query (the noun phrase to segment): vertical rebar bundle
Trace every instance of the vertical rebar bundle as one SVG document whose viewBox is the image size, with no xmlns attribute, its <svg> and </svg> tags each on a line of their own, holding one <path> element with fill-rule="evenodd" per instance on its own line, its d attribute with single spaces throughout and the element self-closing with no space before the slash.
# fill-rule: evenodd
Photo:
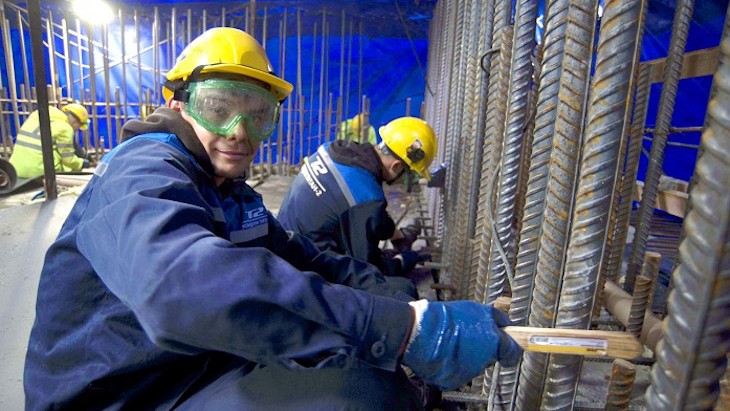
<svg viewBox="0 0 730 411">
<path fill-rule="evenodd" d="M 711 410 L 718 398 L 720 389 L 719 382 L 725 372 L 730 341 L 730 327 L 727 320 L 730 314 L 730 195 L 727 188 L 730 183 L 730 112 L 730 64 L 730 20 L 726 19 L 720 48 L 721 52 L 720 64 L 715 74 L 701 145 L 701 155 L 695 167 L 695 184 L 690 193 L 691 210 L 684 220 L 685 237 L 679 248 L 679 264 L 672 274 L 674 286 L 669 298 L 669 312 L 665 322 L 665 333 L 657 348 L 657 360 L 651 372 L 651 384 L 645 396 L 649 410 Z"/>
<path fill-rule="evenodd" d="M 505 237 L 500 236 L 503 245 L 508 245 L 511 256 L 516 256 L 516 245 L 517 239 L 512 235 L 517 231 L 514 225 L 516 208 L 516 198 L 518 193 L 519 169 L 524 160 L 520 155 L 524 153 L 525 135 L 528 124 L 528 111 L 533 73 L 532 54 L 534 50 L 537 10 L 537 4 L 530 0 L 521 0 L 516 3 L 515 10 L 514 37 L 512 42 L 511 69 L 509 84 L 508 104 L 500 186 L 500 195 L 497 211 L 499 230 Z M 495 398 L 499 402 L 492 407 L 496 409 L 509 409 L 512 405 L 516 384 L 518 367 L 501 368 L 497 381 L 498 394 Z M 511 259 L 509 269 L 513 274 L 515 261 Z"/>
<path fill-rule="evenodd" d="M 540 76 L 540 82 L 526 195 L 519 241 L 515 277 L 515 288 L 522 295 L 527 294 L 531 297 L 529 301 L 522 299 L 527 308 L 531 306 L 542 221 L 545 207 L 545 192 L 547 184 L 548 168 L 552 147 L 552 140 L 557 113 L 558 99 L 564 55 L 568 8 L 569 4 L 568 0 L 554 0 L 549 3 L 546 13 L 543 55 Z M 519 376 L 516 405 L 517 409 L 536 409 L 540 406 L 548 355 L 541 353 L 526 353 L 523 357 Z M 527 320 L 531 315 L 530 309 L 523 309 L 520 316 Z"/>
<path fill-rule="evenodd" d="M 654 210 L 660 177 L 661 177 L 664 154 L 670 128 L 683 61 L 684 51 L 694 6 L 694 0 L 678 0 L 677 2 L 668 54 L 664 74 L 664 79 L 655 128 L 639 213 L 639 221 L 636 228 L 633 248 L 624 283 L 624 288 L 630 293 L 632 293 L 635 277 L 640 273 L 647 242 L 649 237 L 651 216 Z"/>
<path fill-rule="evenodd" d="M 636 52 L 638 35 L 644 2 L 640 0 L 626 1 L 606 1 L 602 20 L 585 137 L 565 267 L 555 321 L 557 328 L 587 329 L 590 325 L 593 304 L 600 267 L 606 242 L 607 225 L 616 178 L 620 141 L 629 122 L 631 78 Z M 552 355 L 550 361 L 543 405 L 544 409 L 569 409 L 575 395 L 583 358 L 576 356 Z M 596 9 L 589 9 L 585 13 L 595 13 Z M 596 7 L 596 3 L 584 5 Z"/>
<path fill-rule="evenodd" d="M 504 0 L 495 0 L 492 45 L 496 58 L 491 62 L 487 100 L 486 125 L 480 180 L 478 212 L 476 226 L 476 232 L 479 237 L 478 251 L 472 256 L 472 260 L 478 260 L 476 300 L 483 302 L 488 302 L 493 300 L 501 294 L 504 278 L 493 278 L 489 272 L 490 248 L 493 240 L 492 233 L 492 219 L 493 211 L 489 204 L 494 196 L 497 166 L 499 162 L 504 130 L 509 76 L 509 56 L 508 47 L 511 52 L 511 45 L 505 45 L 507 21 L 506 16 L 511 4 Z"/>
<path fill-rule="evenodd" d="M 463 239 L 467 238 L 468 221 L 463 217 L 467 215 L 470 196 L 477 194 L 469 192 L 472 176 L 471 170 L 474 159 L 474 150 L 476 141 L 475 120 L 478 112 L 481 108 L 477 104 L 477 86 L 476 82 L 479 68 L 478 63 L 477 49 L 478 23 L 477 18 L 479 14 L 478 2 L 469 2 L 461 7 L 463 18 L 461 47 L 459 59 L 459 76 L 457 94 L 462 103 L 463 110 L 454 110 L 454 122 L 449 130 L 454 133 L 452 137 L 459 141 L 458 180 L 455 207 L 452 211 L 454 228 L 449 239 L 450 250 L 447 254 L 451 273 L 461 278 L 460 294 L 464 299 L 468 294 L 468 285 L 471 281 L 466 265 L 470 249 L 464 245 Z"/>
</svg>

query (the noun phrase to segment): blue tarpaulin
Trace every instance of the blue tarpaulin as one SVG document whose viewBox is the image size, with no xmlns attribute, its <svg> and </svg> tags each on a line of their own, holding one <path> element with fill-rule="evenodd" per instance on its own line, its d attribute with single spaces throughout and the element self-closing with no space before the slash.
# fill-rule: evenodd
<svg viewBox="0 0 730 411">
<path fill-rule="evenodd" d="M 265 1 L 258 0 L 256 4 L 257 24 L 254 35 L 261 40 L 263 36 L 262 24 L 265 13 L 269 24 L 264 43 L 275 70 L 296 86 L 289 103 L 293 115 L 281 117 L 284 124 L 296 124 L 290 129 L 298 136 L 289 140 L 287 135 L 274 135 L 273 141 L 292 142 L 289 152 L 294 163 L 315 148 L 327 123 L 322 119 L 330 93 L 335 102 L 342 90 L 343 119 L 356 115 L 361 105 L 360 92 L 371 100 L 371 122 L 376 128 L 392 119 L 406 114 L 406 102 L 409 97 L 411 114 L 418 116 L 426 92 L 425 75 L 428 60 L 429 26 L 436 1 Z M 127 1 L 110 4 L 122 8 L 125 19 L 124 35 L 127 59 L 125 74 L 121 62 L 121 32 L 118 19 L 108 26 L 109 95 L 104 88 L 102 34 L 100 27 L 93 29 L 96 94 L 98 121 L 95 126 L 100 135 L 107 136 L 105 146 L 115 145 L 116 124 L 106 121 L 107 110 L 134 118 L 139 114 L 136 105 L 124 107 L 124 101 L 137 104 L 140 92 L 150 91 L 156 104 L 162 104 L 159 88 L 163 78 L 155 79 L 150 70 L 153 66 L 152 41 L 152 12 L 157 7 L 163 21 L 169 21 L 170 8 L 177 7 L 179 19 L 187 8 L 192 8 L 193 27 L 199 23 L 203 7 L 208 11 L 208 27 L 215 25 L 222 8 L 229 8 L 227 24 L 243 28 L 244 12 L 229 12 L 235 7 L 241 6 L 242 2 L 199 1 L 194 3 L 166 1 Z M 729 0 L 705 0 L 696 2 L 686 47 L 687 52 L 718 46 Z M 647 61 L 666 57 L 676 0 L 649 0 L 641 59 Z M 681 80 L 672 123 L 674 127 L 703 126 L 712 78 L 707 76 Z M 68 53 L 72 56 L 73 96 L 78 99 L 82 90 L 90 90 L 87 45 L 88 26 L 82 25 L 81 54 L 75 37 L 71 37 Z M 666 149 L 664 171 L 671 177 L 688 180 L 693 172 L 697 150 L 690 147 L 677 147 L 670 144 Z M 64 45 L 59 24 L 65 2 L 51 3 L 45 6 L 56 15 L 55 39 L 56 57 L 54 62 L 58 84 L 64 86 L 68 83 L 62 55 Z M 181 51 L 185 42 L 180 37 L 172 51 L 170 42 L 159 44 L 159 67 L 162 74 L 169 68 L 170 59 Z M 17 25 L 10 24 L 17 84 L 24 83 Z M 647 128 L 654 128 L 661 84 L 652 86 Z M 698 145 L 700 135 L 696 132 L 670 135 L 670 141 Z M 285 12 L 287 17 L 285 55 L 282 61 L 280 35 Z M 328 34 L 323 57 L 322 45 L 322 19 L 324 9 L 327 14 Z M 140 12 L 140 36 L 136 38 L 132 12 L 136 7 Z M 137 73 L 136 42 L 142 50 L 141 63 L 145 69 Z M 343 44 L 342 9 L 345 14 L 344 36 L 345 68 L 341 67 Z M 83 60 L 85 79 L 79 82 L 78 56 Z M 325 83 L 320 91 L 320 73 L 323 60 L 326 68 Z M 642 156 L 638 179 L 643 179 L 647 156 Z M 25 52 L 29 71 L 33 68 L 29 46 Z M 295 143 L 301 130 L 304 136 L 304 147 L 298 147 Z M 8 86 L 8 70 L 2 70 L 3 87 Z M 300 111 L 304 114 L 301 129 L 298 124 Z M 539 37 L 543 20 L 541 15 L 538 19 Z M 648 152 L 651 143 L 648 139 L 643 143 Z M 331 126 L 336 120 L 333 113 L 328 121 Z M 0 61 L 4 68 L 6 58 L 3 52 Z M 15 15 L 6 8 L 6 13 L 11 20 Z M 295 105 L 303 100 L 304 104 L 302 111 Z M 118 88 L 121 101 L 116 101 L 115 92 Z M 302 32 L 300 43 L 297 37 L 299 26 Z M 24 32 L 25 39 L 28 43 L 29 33 Z M 301 78 L 297 77 L 299 63 Z M 545 8 L 541 1 L 540 13 Z"/>
</svg>

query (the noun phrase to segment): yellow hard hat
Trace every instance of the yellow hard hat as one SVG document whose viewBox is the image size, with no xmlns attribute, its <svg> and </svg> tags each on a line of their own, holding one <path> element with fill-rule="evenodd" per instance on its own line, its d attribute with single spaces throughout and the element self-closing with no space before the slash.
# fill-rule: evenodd
<svg viewBox="0 0 730 411">
<path fill-rule="evenodd" d="M 379 128 L 379 133 L 383 142 L 388 148 L 391 151 L 401 159 L 414 171 L 427 180 L 430 180 L 430 173 L 428 169 L 436 154 L 437 148 L 437 144 L 435 134 L 433 130 L 424 120 L 414 117 L 402 117 L 394 120 Z"/>
<path fill-rule="evenodd" d="M 229 27 L 219 27 L 207 30 L 191 42 L 181 53 L 172 69 L 166 73 L 167 82 L 163 87 L 163 96 L 168 103 L 172 98 L 174 90 L 170 88 L 174 81 L 185 81 L 197 69 L 197 74 L 212 73 L 225 73 L 243 75 L 263 82 L 269 85 L 271 93 L 280 101 L 285 100 L 292 91 L 293 86 L 285 80 L 274 75 L 272 66 L 261 44 L 253 37 L 241 30 Z"/>
<path fill-rule="evenodd" d="M 79 122 L 81 124 L 79 128 L 82 130 L 87 130 L 89 123 L 89 114 L 85 107 L 79 104 L 74 103 L 65 105 L 61 108 L 62 112 L 71 113 Z"/>
<path fill-rule="evenodd" d="M 352 118 L 351 126 L 353 130 L 359 130 L 364 119 L 364 115 L 363 113 L 359 113 Z"/>
</svg>

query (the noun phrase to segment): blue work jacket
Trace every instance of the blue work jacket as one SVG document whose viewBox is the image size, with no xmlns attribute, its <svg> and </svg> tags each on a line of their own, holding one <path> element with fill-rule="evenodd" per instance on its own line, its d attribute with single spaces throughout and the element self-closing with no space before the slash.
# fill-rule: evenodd
<svg viewBox="0 0 730 411">
<path fill-rule="evenodd" d="M 336 161 L 331 154 L 331 143 L 326 143 L 305 161 L 299 173 L 294 180 L 282 203 L 277 217 L 285 229 L 301 234 L 312 240 L 319 248 L 347 254 L 376 265 L 387 275 L 401 275 L 400 263 L 394 263 L 388 258 L 384 258 L 378 242 L 389 239 L 394 234 L 395 224 L 387 212 L 387 203 L 381 182 L 373 171 L 364 166 L 351 165 Z M 374 150 L 372 146 L 360 145 L 355 147 L 360 153 Z"/>
<path fill-rule="evenodd" d="M 392 298 L 379 273 L 372 265 L 316 249 L 311 242 L 298 235 L 287 233 L 265 208 L 260 195 L 242 181 L 227 181 L 216 188 L 202 147 L 190 127 L 186 140 L 169 133 L 153 133 L 132 137 L 106 155 L 65 222 L 58 237 L 47 252 L 39 286 L 36 313 L 26 360 L 24 382 L 27 409 L 168 409 L 192 395 L 207 381 L 216 379 L 216 364 L 238 362 L 245 371 L 260 364 L 296 368 L 313 367 L 374 367 L 393 371 L 413 320 L 409 305 Z"/>
</svg>

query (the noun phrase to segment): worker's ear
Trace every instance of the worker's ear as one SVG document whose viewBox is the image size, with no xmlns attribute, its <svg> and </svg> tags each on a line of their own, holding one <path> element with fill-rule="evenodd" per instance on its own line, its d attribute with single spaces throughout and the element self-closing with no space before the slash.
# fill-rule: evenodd
<svg viewBox="0 0 730 411">
<path fill-rule="evenodd" d="M 181 112 L 182 108 L 182 104 L 181 102 L 177 100 L 172 99 L 167 102 L 167 106 L 172 109 L 178 112 Z"/>
<path fill-rule="evenodd" d="M 405 165 L 403 161 L 398 159 L 393 160 L 395 161 L 390 162 L 388 168 L 391 172 L 394 175 L 398 175 L 404 171 Z"/>
</svg>

